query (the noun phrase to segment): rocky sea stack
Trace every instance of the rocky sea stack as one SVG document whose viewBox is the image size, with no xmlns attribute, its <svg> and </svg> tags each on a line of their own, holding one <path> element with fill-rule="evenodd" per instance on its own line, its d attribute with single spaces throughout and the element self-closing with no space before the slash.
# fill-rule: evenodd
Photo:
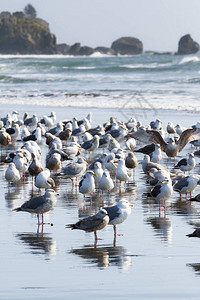
<svg viewBox="0 0 200 300">
<path fill-rule="evenodd" d="M 185 34 L 179 41 L 178 47 L 178 51 L 177 54 L 182 55 L 198 53 L 196 52 L 200 51 L 200 47 L 198 43 L 193 40 L 189 34 Z"/>
<path fill-rule="evenodd" d="M 41 19 L 33 17 L 29 17 L 25 16 L 23 12 L 16 12 L 12 14 L 4 12 L 0 14 L 0 53 L 3 54 L 53 54 L 57 53 L 56 38 L 54 34 L 50 33 L 49 27 L 48 23 Z"/>
<path fill-rule="evenodd" d="M 127 55 L 133 55 L 142 54 L 143 50 L 143 46 L 142 42 L 138 39 L 133 37 L 122 37 L 112 43 L 111 48 L 112 49 L 113 49 L 116 54 Z"/>
</svg>

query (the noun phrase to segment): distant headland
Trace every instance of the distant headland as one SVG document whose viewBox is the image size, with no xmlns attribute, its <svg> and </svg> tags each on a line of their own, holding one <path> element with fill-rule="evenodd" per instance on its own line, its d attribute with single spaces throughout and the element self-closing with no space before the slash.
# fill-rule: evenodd
<svg viewBox="0 0 200 300">
<path fill-rule="evenodd" d="M 82 55 L 87 56 L 91 55 L 96 52 L 109 55 L 137 55 L 143 53 L 143 43 L 138 38 L 132 37 L 122 37 L 112 42 L 111 47 L 98 46 L 94 48 L 87 46 L 83 46 L 79 43 L 75 43 L 74 45 L 62 44 L 56 44 L 56 36 L 50 32 L 49 25 L 46 21 L 36 17 L 37 15 L 35 8 L 30 3 L 25 7 L 23 12 L 16 12 L 12 14 L 4 11 L 0 13 L 0 54 L 58 54 L 78 56 Z M 200 51 L 200 47 L 198 43 L 193 40 L 189 33 L 180 38 L 178 45 L 178 49 L 176 53 L 178 55 L 192 54 Z M 144 53 L 157 54 L 174 54 L 170 52 L 163 52 L 147 51 Z"/>
</svg>

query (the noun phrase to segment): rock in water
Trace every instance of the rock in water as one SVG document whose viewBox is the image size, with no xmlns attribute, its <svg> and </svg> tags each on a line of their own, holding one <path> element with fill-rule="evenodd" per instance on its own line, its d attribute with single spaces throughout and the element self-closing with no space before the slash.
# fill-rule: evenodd
<svg viewBox="0 0 200 300">
<path fill-rule="evenodd" d="M 200 49 L 200 47 L 198 43 L 193 40 L 189 34 L 182 36 L 181 39 L 179 41 L 178 50 L 177 54 L 183 55 L 188 54 L 193 54 L 199 51 Z"/>
<path fill-rule="evenodd" d="M 134 55 L 141 54 L 143 51 L 143 46 L 142 42 L 138 39 L 133 37 L 121 37 L 112 43 L 111 47 L 115 52 L 116 54 L 127 55 Z"/>
</svg>

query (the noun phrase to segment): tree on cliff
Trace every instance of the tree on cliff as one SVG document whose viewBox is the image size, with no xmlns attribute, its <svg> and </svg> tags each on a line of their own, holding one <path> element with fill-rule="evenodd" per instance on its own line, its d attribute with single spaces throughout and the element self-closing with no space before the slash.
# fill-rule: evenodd
<svg viewBox="0 0 200 300">
<path fill-rule="evenodd" d="M 37 14 L 37 13 L 34 7 L 30 4 L 29 4 L 25 6 L 24 11 L 25 16 L 29 17 L 36 18 Z"/>
</svg>

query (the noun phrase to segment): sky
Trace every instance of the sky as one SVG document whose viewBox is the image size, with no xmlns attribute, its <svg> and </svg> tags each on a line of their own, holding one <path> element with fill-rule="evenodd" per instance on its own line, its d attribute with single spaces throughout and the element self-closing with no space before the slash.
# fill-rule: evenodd
<svg viewBox="0 0 200 300">
<path fill-rule="evenodd" d="M 79 41 L 82 46 L 86 46 L 94 47 L 101 46 L 110 47 L 113 41 L 123 36 L 129 36 L 138 38 L 143 44 L 144 50 L 163 51 L 177 51 L 179 39 L 186 34 L 190 34 L 193 39 L 200 44 L 200 0 L 32 0 L 28 1 L 24 0 L 0 0 L 0 11 L 8 11 L 12 13 L 16 11 L 23 11 L 25 6 L 29 3 L 36 9 L 37 17 L 41 18 L 49 23 L 50 31 L 56 35 L 57 43 L 65 43 L 71 45 Z"/>
</svg>

